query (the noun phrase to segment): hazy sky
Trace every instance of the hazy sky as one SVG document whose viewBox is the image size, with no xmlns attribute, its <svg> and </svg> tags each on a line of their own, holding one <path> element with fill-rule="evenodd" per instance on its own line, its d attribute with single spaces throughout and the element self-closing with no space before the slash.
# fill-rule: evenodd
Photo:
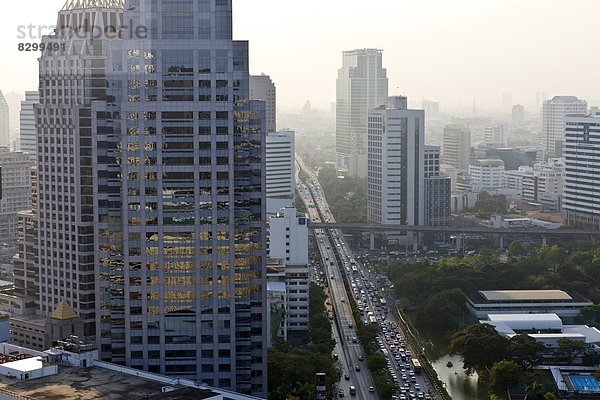
<svg viewBox="0 0 600 400">
<path fill-rule="evenodd" d="M 316 106 L 325 107 L 335 100 L 335 82 L 337 71 L 341 64 L 341 51 L 355 48 L 374 47 L 384 49 L 384 64 L 388 71 L 391 94 L 404 93 L 414 102 L 423 98 L 445 102 L 451 106 L 458 104 L 471 105 L 475 96 L 478 104 L 501 105 L 503 92 L 511 92 L 515 103 L 534 104 L 536 91 L 545 90 L 551 95 L 562 94 L 576 95 L 591 100 L 600 99 L 600 53 L 598 49 L 600 0 L 302 0 L 234 0 L 234 37 L 251 41 L 251 73 L 270 73 L 278 88 L 278 102 L 281 110 L 299 108 L 308 99 Z M 0 16 L 0 48 L 2 59 L 0 66 L 0 90 L 21 92 L 37 87 L 37 54 L 18 52 L 17 43 L 27 41 L 17 39 L 17 25 L 54 25 L 57 12 L 65 0 L 25 0 L 10 2 L 3 0 L 3 12 Z"/>
</svg>

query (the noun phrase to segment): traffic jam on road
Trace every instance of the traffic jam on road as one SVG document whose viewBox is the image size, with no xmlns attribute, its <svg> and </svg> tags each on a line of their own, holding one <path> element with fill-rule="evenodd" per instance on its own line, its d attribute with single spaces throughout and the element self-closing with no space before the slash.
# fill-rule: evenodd
<svg viewBox="0 0 600 400">
<path fill-rule="evenodd" d="M 398 390 L 393 399 L 397 400 L 420 399 L 435 399 L 426 376 L 421 375 L 421 366 L 418 360 L 410 350 L 402 332 L 389 312 L 387 302 L 377 284 L 379 277 L 369 273 L 361 262 L 357 260 L 345 240 L 342 232 L 338 229 L 330 229 L 331 245 L 338 254 L 351 289 L 355 301 L 364 323 L 377 323 L 380 327 L 380 334 L 377 340 L 381 352 L 386 358 L 389 372 Z M 320 184 L 313 173 L 308 172 L 308 187 L 303 185 L 301 195 L 308 197 L 313 205 L 309 211 L 313 222 L 319 222 L 321 218 L 316 211 L 320 211 L 323 221 L 331 223 L 336 222 L 327 204 Z M 320 245 L 326 244 L 329 251 L 329 241 L 323 230 L 318 230 L 316 234 Z M 360 371 L 360 364 L 363 360 L 363 356 L 359 355 L 354 367 L 356 372 Z M 323 266 L 333 265 L 333 260 L 323 259 Z M 348 371 L 344 371 L 344 380 L 350 381 L 351 377 Z M 358 338 L 354 336 L 346 338 L 353 343 L 358 343 Z M 351 395 L 356 394 L 356 387 L 352 384 L 349 391 Z M 340 388 L 336 394 L 340 397 L 344 397 L 344 391 Z M 335 271 L 329 274 L 329 279 L 335 279 Z M 375 392 L 375 388 L 369 385 L 368 392 Z M 346 299 L 342 297 L 340 302 L 345 303 Z M 339 358 L 336 352 L 333 357 Z"/>
</svg>

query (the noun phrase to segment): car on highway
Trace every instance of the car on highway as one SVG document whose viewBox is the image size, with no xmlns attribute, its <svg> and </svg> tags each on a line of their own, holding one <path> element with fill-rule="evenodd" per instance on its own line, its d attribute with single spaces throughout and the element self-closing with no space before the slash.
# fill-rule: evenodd
<svg viewBox="0 0 600 400">
<path fill-rule="evenodd" d="M 339 397 L 344 397 L 344 393 L 343 389 L 339 389 L 338 393 Z"/>
<path fill-rule="evenodd" d="M 345 380 L 349 381 L 350 380 L 350 376 L 347 374 L 345 374 L 344 377 Z"/>
<path fill-rule="evenodd" d="M 375 392 L 375 390 L 373 386 L 369 386 L 369 392 Z"/>
<path fill-rule="evenodd" d="M 355 371 L 358 372 L 361 370 L 360 366 L 358 365 L 355 366 Z"/>
</svg>

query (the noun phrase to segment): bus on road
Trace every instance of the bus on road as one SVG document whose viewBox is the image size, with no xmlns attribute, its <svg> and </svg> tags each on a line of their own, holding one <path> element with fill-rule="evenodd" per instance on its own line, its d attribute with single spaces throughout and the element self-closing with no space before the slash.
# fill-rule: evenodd
<svg viewBox="0 0 600 400">
<path fill-rule="evenodd" d="M 420 361 L 416 358 L 412 358 L 411 361 L 412 366 L 415 373 L 417 374 L 421 372 L 422 368 Z"/>
</svg>

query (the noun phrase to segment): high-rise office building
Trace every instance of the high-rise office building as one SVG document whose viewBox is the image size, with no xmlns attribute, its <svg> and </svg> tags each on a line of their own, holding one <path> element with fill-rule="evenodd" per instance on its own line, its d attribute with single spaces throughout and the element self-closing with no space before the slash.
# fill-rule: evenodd
<svg viewBox="0 0 600 400">
<path fill-rule="evenodd" d="M 169 376 L 187 378 L 226 389 L 266 397 L 266 299 L 265 102 L 249 100 L 248 42 L 232 40 L 232 0 L 205 0 L 193 2 L 119 1 L 73 1 L 59 12 L 57 34 L 43 38 L 45 43 L 63 43 L 65 51 L 44 52 L 40 59 L 40 104 L 35 106 L 39 141 L 38 158 L 40 288 L 38 314 L 48 318 L 63 298 L 83 321 L 84 335 L 95 337 L 103 360 Z M 126 19 L 128 27 L 116 35 Z M 61 32 L 77 31 L 60 39 Z"/>
<path fill-rule="evenodd" d="M 445 226 L 449 226 L 451 218 L 451 201 L 452 183 L 450 177 L 440 173 L 440 146 L 425 146 L 424 154 L 425 200 L 425 225 L 434 227 Z"/>
<path fill-rule="evenodd" d="M 259 75 L 250 75 L 250 98 L 254 100 L 261 100 L 266 102 L 266 126 L 267 132 L 275 132 L 277 129 L 276 123 L 277 117 L 276 88 L 274 83 L 268 75 L 263 74 Z"/>
<path fill-rule="evenodd" d="M 562 152 L 563 144 L 565 137 L 565 118 L 570 115 L 581 115 L 587 113 L 587 102 L 574 96 L 555 96 L 554 98 L 544 101 L 542 111 L 542 131 L 540 137 L 540 144 L 544 146 L 547 157 L 562 157 Z"/>
<path fill-rule="evenodd" d="M 38 145 L 37 140 L 37 134 L 35 118 L 35 111 L 34 109 L 35 105 L 39 103 L 39 93 L 36 91 L 27 91 L 25 94 L 25 100 L 21 102 L 19 139 L 20 141 L 20 150 L 26 153 L 29 153 L 32 160 L 37 161 L 37 149 Z"/>
<path fill-rule="evenodd" d="M 295 132 L 287 130 L 282 131 L 267 133 L 266 144 L 266 179 L 267 213 L 272 214 L 277 213 L 283 208 L 294 206 L 295 193 L 296 189 L 295 146 Z"/>
<path fill-rule="evenodd" d="M 408 110 L 406 97 L 390 97 L 387 104 L 369 112 L 368 120 L 368 150 L 369 171 L 368 178 L 368 222 L 374 224 L 399 225 L 424 225 L 425 219 L 424 154 L 425 150 L 424 137 L 424 110 Z M 409 231 L 389 236 L 395 241 L 406 244 L 413 244 L 414 235 Z"/>
<path fill-rule="evenodd" d="M 21 152 L 11 152 L 5 147 L 0 147 L 0 162 L 2 178 L 2 198 L 0 201 L 0 242 L 14 242 L 17 238 L 17 222 L 18 212 L 31 209 L 31 185 L 30 174 L 31 162 L 28 155 Z"/>
<path fill-rule="evenodd" d="M 471 152 L 471 131 L 468 126 L 460 125 L 447 125 L 444 130 L 442 153 L 442 163 L 447 164 L 461 171 L 467 171 L 469 167 Z"/>
<path fill-rule="evenodd" d="M 523 105 L 518 104 L 513 106 L 512 111 L 512 124 L 513 128 L 518 128 L 523 126 L 524 125 L 525 115 L 525 109 Z"/>
<path fill-rule="evenodd" d="M 10 146 L 11 135 L 10 132 L 10 113 L 8 104 L 1 90 L 0 92 L 0 146 Z"/>
<path fill-rule="evenodd" d="M 370 49 L 343 51 L 342 68 L 338 70 L 336 105 L 336 146 L 337 166 L 338 170 L 351 176 L 367 177 L 367 155 L 368 129 L 367 122 L 369 111 L 386 103 L 388 95 L 388 85 L 387 72 L 382 65 L 382 50 Z"/>
<path fill-rule="evenodd" d="M 116 1 L 72 1 L 65 4 L 58 14 L 56 33 L 41 39 L 46 46 L 57 45 L 61 51 L 44 51 L 39 59 L 39 103 L 34 105 L 38 146 L 37 158 L 38 166 L 38 251 L 40 283 L 38 297 L 38 315 L 48 319 L 61 301 L 65 300 L 83 321 L 85 336 L 96 336 L 96 234 L 93 223 L 97 217 L 94 196 L 98 181 L 94 174 L 94 155 L 96 151 L 92 121 L 92 101 L 106 101 L 106 71 L 107 50 L 110 39 L 103 35 L 94 37 L 94 31 L 109 32 L 121 26 L 123 10 Z"/>
<path fill-rule="evenodd" d="M 600 114 L 595 114 L 590 116 L 566 117 L 565 164 L 565 183 L 563 191 L 563 207 L 567 215 L 567 222 L 571 224 L 584 223 L 600 229 L 600 186 L 599 182 L 600 170 Z"/>
</svg>

